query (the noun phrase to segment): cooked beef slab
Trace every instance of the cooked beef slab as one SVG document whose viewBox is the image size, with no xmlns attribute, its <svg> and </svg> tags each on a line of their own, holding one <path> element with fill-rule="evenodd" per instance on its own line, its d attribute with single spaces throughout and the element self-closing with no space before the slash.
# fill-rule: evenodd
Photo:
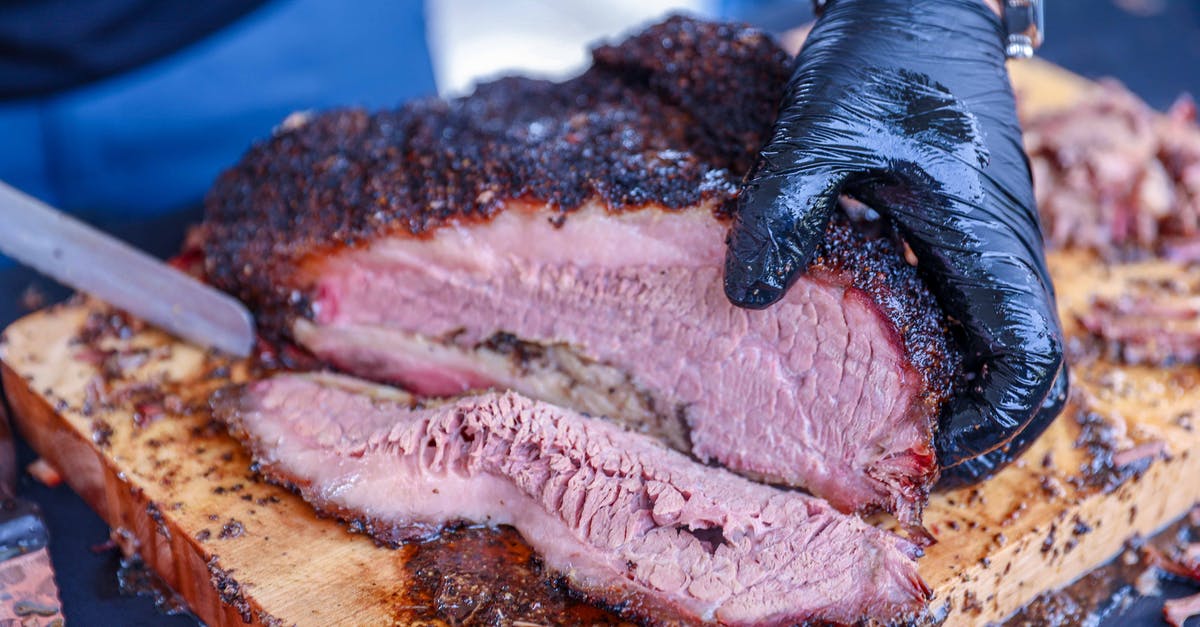
<svg viewBox="0 0 1200 627">
<path fill-rule="evenodd" d="M 935 302 L 891 239 L 866 237 L 846 222 L 834 224 L 812 267 L 781 304 L 766 311 L 737 310 L 722 295 L 721 273 L 729 205 L 772 121 L 788 70 L 788 58 L 768 37 L 749 29 L 674 18 L 616 46 L 598 48 L 590 71 L 564 83 L 505 78 L 457 101 L 423 101 L 386 112 L 339 111 L 291 121 L 219 179 L 207 201 L 206 270 L 213 281 L 250 303 L 275 337 L 293 340 L 344 370 L 437 397 L 488 388 L 506 389 L 634 426 L 703 461 L 719 463 L 748 476 L 806 488 L 844 511 L 884 508 L 914 526 L 937 471 L 931 439 L 939 407 L 948 395 L 957 363 Z"/>
<path fill-rule="evenodd" d="M 265 474 L 276 481 L 297 487 L 306 500 L 327 513 L 358 521 L 387 543 L 427 537 L 454 521 L 512 525 L 541 556 L 546 565 L 592 599 L 660 620 L 717 621 L 727 624 L 792 624 L 808 620 L 850 623 L 862 619 L 893 620 L 920 610 L 929 593 L 915 570 L 916 545 L 836 511 L 818 498 L 754 483 L 720 469 L 703 466 L 641 434 L 509 392 L 472 396 L 421 409 L 398 391 L 330 375 L 281 375 L 249 385 L 241 395 L 218 403 L 218 413 L 247 444 Z"/>
</svg>

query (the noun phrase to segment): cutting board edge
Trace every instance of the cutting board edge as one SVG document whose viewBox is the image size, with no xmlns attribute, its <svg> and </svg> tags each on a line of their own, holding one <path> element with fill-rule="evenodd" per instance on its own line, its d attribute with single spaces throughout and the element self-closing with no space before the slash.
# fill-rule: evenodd
<svg viewBox="0 0 1200 627">
<path fill-rule="evenodd" d="M 1042 593 L 1061 589 L 1120 556 L 1130 541 L 1138 537 L 1149 537 L 1185 517 L 1200 501 L 1200 482 L 1185 482 L 1186 477 L 1200 477 L 1200 456 L 1186 451 L 1172 458 L 1156 460 L 1141 476 L 1129 480 L 1111 493 L 1099 493 L 1088 496 L 1075 508 L 1063 509 L 1060 514 L 1052 518 L 1044 532 L 1028 534 L 988 554 L 989 566 L 975 560 L 954 574 L 945 587 L 934 586 L 937 595 L 931 603 L 932 612 L 949 604 L 943 625 L 952 627 L 1004 621 L 1026 606 Z M 1016 576 L 1033 567 L 1051 568 L 1050 577 L 1027 587 L 1024 579 L 1018 580 L 1014 596 L 1002 606 L 995 595 L 979 599 L 970 584 L 991 577 L 997 586 L 1005 577 Z M 1120 512 L 1129 517 L 1117 523 L 1119 531 L 1111 531 L 1112 524 L 1102 532 L 1113 498 L 1121 503 Z M 1147 502 L 1136 495 L 1160 491 L 1168 492 L 1171 497 L 1158 503 L 1158 507 L 1138 507 Z M 1092 530 L 1076 535 L 1072 529 L 1077 518 Z M 1169 489 L 1180 485 L 1190 486 L 1188 491 Z M 1016 564 L 1010 574 L 1003 572 L 1006 566 Z M 1030 574 L 1046 577 L 1041 570 Z"/>
<path fill-rule="evenodd" d="M 206 624 L 215 627 L 254 625 L 274 626 L 282 623 L 261 609 L 254 597 L 241 594 L 237 582 L 170 516 L 162 515 L 163 504 L 155 503 L 146 497 L 141 489 L 131 483 L 95 443 L 56 411 L 47 398 L 29 386 L 28 382 L 7 363 L 0 360 L 0 381 L 13 413 L 15 427 L 33 450 L 59 471 L 65 481 L 110 527 L 117 544 L 126 555 L 135 553 L 177 593 L 187 600 L 189 609 Z M 80 466 L 89 467 L 93 472 L 78 472 Z"/>
</svg>

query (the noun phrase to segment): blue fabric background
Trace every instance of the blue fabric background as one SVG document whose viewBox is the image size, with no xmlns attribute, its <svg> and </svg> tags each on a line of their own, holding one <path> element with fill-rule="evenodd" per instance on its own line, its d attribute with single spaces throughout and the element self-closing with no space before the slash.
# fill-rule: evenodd
<svg viewBox="0 0 1200 627">
<path fill-rule="evenodd" d="M 339 105 L 388 106 L 409 98 L 434 93 L 434 82 L 426 44 L 421 0 L 275 0 L 213 36 L 137 70 L 50 97 L 0 103 L 0 178 L 61 208 L 87 216 L 114 213 L 130 216 L 161 213 L 198 203 L 217 173 L 235 161 L 251 142 L 266 135 L 290 111 Z"/>
</svg>

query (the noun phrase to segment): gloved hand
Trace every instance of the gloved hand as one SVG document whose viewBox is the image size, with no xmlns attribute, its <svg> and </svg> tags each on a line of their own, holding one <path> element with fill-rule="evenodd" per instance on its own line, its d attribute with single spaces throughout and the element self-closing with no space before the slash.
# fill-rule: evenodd
<svg viewBox="0 0 1200 627">
<path fill-rule="evenodd" d="M 936 441 L 944 486 L 981 480 L 1017 455 L 1048 426 L 1065 402 L 1067 379 L 1062 357 L 1062 336 L 1045 262 L 1031 179 L 1006 70 L 1000 19 L 980 0 L 831 0 L 801 51 L 774 132 L 739 197 L 726 260 L 725 291 L 732 303 L 762 309 L 778 300 L 807 265 L 841 193 L 855 197 L 889 217 L 920 260 L 918 266 L 946 313 L 966 330 L 966 368 L 974 377 L 945 407 Z"/>
</svg>

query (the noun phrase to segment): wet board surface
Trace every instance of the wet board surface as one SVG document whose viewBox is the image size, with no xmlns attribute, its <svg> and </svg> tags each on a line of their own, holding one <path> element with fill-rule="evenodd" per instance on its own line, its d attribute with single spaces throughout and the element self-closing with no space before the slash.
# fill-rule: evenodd
<svg viewBox="0 0 1200 627">
<path fill-rule="evenodd" d="M 4 384 L 22 435 L 113 528 L 126 549 L 138 551 L 209 625 L 274 624 L 406 624 L 438 614 L 449 624 L 474 616 L 492 600 L 528 609 L 527 621 L 538 624 L 565 613 L 587 623 L 609 618 L 555 591 L 523 598 L 540 584 L 535 561 L 515 535 L 458 531 L 436 546 L 388 550 L 332 521 L 319 519 L 298 496 L 256 480 L 246 453 L 211 420 L 206 401 L 212 390 L 256 375 L 247 364 L 226 362 L 151 330 L 112 323 L 103 306 L 80 300 L 30 315 L 9 327 L 0 343 Z M 983 486 L 934 496 L 924 519 L 936 539 L 919 566 L 936 595 L 930 608 L 950 624 L 976 624 L 1005 617 L 1041 591 L 1059 587 L 1114 556 L 1130 535 L 1150 533 L 1186 513 L 1200 497 L 1200 437 L 1187 417 L 1200 408 L 1200 367 L 1153 368 L 1118 365 L 1093 355 L 1074 364 L 1073 383 L 1081 393 L 1056 424 L 1022 459 Z M 1065 252 L 1049 256 L 1068 335 L 1080 333 L 1075 319 L 1098 293 L 1119 294 L 1134 282 L 1168 278 L 1200 281 L 1200 272 L 1163 261 L 1109 267 L 1084 254 Z M 1014 69 L 1014 81 L 1027 109 L 1044 110 L 1070 103 L 1088 83 L 1045 63 L 1024 62 Z M 449 591 L 433 582 L 455 569 L 476 572 Z M 1109 453 L 1136 462 L 1116 471 L 1093 460 Z"/>
</svg>

